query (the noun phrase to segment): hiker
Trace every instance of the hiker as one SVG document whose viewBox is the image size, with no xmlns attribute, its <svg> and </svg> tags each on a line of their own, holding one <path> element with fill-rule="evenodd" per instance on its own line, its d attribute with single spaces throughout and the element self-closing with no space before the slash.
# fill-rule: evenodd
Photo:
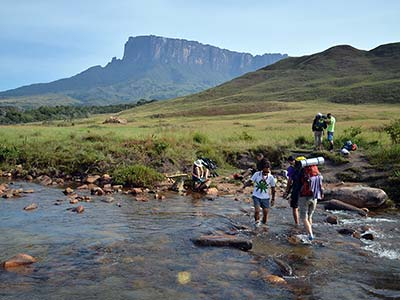
<svg viewBox="0 0 400 300">
<path fill-rule="evenodd" d="M 334 146 L 333 138 L 334 134 L 334 130 L 336 121 L 335 117 L 330 113 L 328 113 L 325 121 L 327 125 L 327 139 L 329 142 L 329 151 L 332 152 L 333 152 Z"/>
<path fill-rule="evenodd" d="M 192 171 L 193 191 L 204 191 L 209 188 L 210 182 L 209 175 L 209 171 L 204 165 L 201 159 L 197 159 L 193 164 Z"/>
<path fill-rule="evenodd" d="M 314 149 L 317 150 L 322 150 L 322 142 L 324 131 L 327 127 L 325 120 L 325 119 L 321 113 L 318 113 L 315 117 L 313 121 L 312 128 L 312 130 L 314 134 Z"/>
<path fill-rule="evenodd" d="M 322 176 L 318 169 L 317 165 L 309 165 L 301 169 L 300 176 L 298 176 L 296 180 L 300 187 L 298 192 L 299 196 L 299 210 L 300 218 L 303 222 L 307 235 L 308 241 L 306 242 L 311 242 L 314 238 L 312 227 L 312 217 L 317 205 L 317 201 L 323 199 Z M 300 161 L 298 161 L 295 163 L 299 165 Z"/>
<path fill-rule="evenodd" d="M 252 195 L 255 211 L 254 216 L 255 222 L 255 226 L 258 227 L 261 225 L 260 216 L 260 212 L 262 208 L 263 214 L 262 223 L 265 224 L 267 223 L 268 215 L 268 209 L 274 205 L 275 199 L 275 181 L 274 177 L 270 174 L 270 164 L 264 157 L 260 162 L 261 171 L 258 171 L 252 175 L 251 179 L 246 182 L 243 187 L 244 188 L 254 183 L 254 189 Z M 271 194 L 270 196 L 269 189 L 271 187 Z"/>
<path fill-rule="evenodd" d="M 296 181 L 296 176 L 298 176 L 299 170 L 295 168 L 295 159 L 293 156 L 289 156 L 288 159 L 289 166 L 287 169 L 287 178 L 288 178 L 285 192 L 283 194 L 283 198 L 287 198 L 290 194 L 290 197 L 288 198 L 292 212 L 295 225 L 299 225 L 299 220 L 298 201 L 299 195 L 297 190 L 299 185 L 297 179 Z"/>
</svg>

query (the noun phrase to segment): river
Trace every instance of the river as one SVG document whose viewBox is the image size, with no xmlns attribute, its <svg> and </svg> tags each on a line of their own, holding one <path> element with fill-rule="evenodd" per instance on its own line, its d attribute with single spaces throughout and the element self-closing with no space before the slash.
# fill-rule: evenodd
<svg viewBox="0 0 400 300">
<path fill-rule="evenodd" d="M 60 189 L 25 182 L 14 182 L 10 188 L 35 189 L 34 193 L 18 198 L 6 199 L 0 198 L 0 262 L 20 253 L 25 253 L 36 257 L 39 261 L 26 267 L 6 270 L 0 268 L 0 299 L 400 299 L 400 248 L 399 231 L 400 215 L 398 211 L 376 213 L 367 218 L 341 212 L 332 212 L 339 216 L 340 224 L 330 225 L 324 221 L 328 213 L 319 208 L 314 218 L 314 229 L 317 240 L 311 245 L 293 245 L 288 242 L 288 237 L 302 232 L 302 228 L 292 226 L 291 212 L 285 201 L 278 198 L 275 208 L 271 209 L 268 227 L 256 231 L 252 230 L 252 213 L 251 204 L 243 200 L 237 201 L 233 195 L 216 198 L 212 201 L 202 198 L 169 193 L 164 200 L 135 201 L 132 195 L 114 194 L 112 203 L 104 202 L 110 197 L 94 196 L 92 202 L 84 203 L 85 211 L 79 215 L 67 209 L 72 207 Z M 193 244 L 191 239 L 216 232 L 236 233 L 253 240 L 253 249 L 247 252 L 232 248 L 200 247 Z M 358 228 L 367 226 L 374 236 L 374 241 L 361 240 L 337 233 L 340 228 Z M 274 274 L 284 278 L 288 284 L 273 284 L 263 279 L 265 274 Z M 34 201 L 40 206 L 35 210 L 25 212 L 23 208 Z M 293 272 L 289 275 L 278 262 L 284 262 Z M 234 225 L 242 225 L 243 230 L 238 232 Z M 63 200 L 60 205 L 53 205 L 58 200 Z"/>
</svg>

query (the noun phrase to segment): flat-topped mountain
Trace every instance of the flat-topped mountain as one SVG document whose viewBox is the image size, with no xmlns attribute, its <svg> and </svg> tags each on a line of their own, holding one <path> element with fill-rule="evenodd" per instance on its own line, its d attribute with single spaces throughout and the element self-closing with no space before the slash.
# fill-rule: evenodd
<svg viewBox="0 0 400 300">
<path fill-rule="evenodd" d="M 241 53 L 227 50 L 193 41 L 152 36 L 129 37 L 125 45 L 124 54 L 122 59 L 113 58 L 105 67 L 97 66 L 92 67 L 74 76 L 48 83 L 34 84 L 6 91 L 0 93 L 0 104 L 12 104 L 20 106 L 27 106 L 73 104 L 96 105 L 119 103 L 136 101 L 140 99 L 165 99 L 195 93 L 217 85 L 249 72 L 260 69 L 288 56 L 284 54 L 267 54 L 254 56 L 248 53 Z"/>
<path fill-rule="evenodd" d="M 199 107 L 199 105 L 187 105 L 191 102 L 201 105 L 201 109 L 195 110 L 191 109 L 186 112 L 180 111 L 180 114 L 199 114 L 244 113 L 264 111 L 274 109 L 283 109 L 281 102 L 305 101 L 310 100 L 324 102 L 329 101 L 339 103 L 387 103 L 400 104 L 400 43 L 393 43 L 380 46 L 370 51 L 359 50 L 347 45 L 336 46 L 316 54 L 299 57 L 291 57 L 280 61 L 274 64 L 234 79 L 217 87 L 192 95 L 169 101 L 165 105 L 192 107 Z"/>
</svg>

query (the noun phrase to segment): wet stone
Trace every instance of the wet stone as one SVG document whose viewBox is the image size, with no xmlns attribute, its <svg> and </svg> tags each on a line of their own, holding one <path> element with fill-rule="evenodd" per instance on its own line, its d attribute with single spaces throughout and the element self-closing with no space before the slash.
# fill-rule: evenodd
<svg viewBox="0 0 400 300">
<path fill-rule="evenodd" d="M 25 207 L 24 206 L 24 210 L 29 211 L 29 210 L 33 210 L 38 208 L 38 205 L 35 203 L 31 203 L 31 204 Z"/>
<path fill-rule="evenodd" d="M 338 217 L 336 216 L 331 215 L 326 218 L 326 222 L 330 224 L 338 224 Z"/>
<path fill-rule="evenodd" d="M 28 265 L 36 262 L 37 260 L 33 257 L 27 254 L 20 253 L 13 257 L 3 262 L 2 265 L 5 269 L 17 267 L 25 265 Z"/>
</svg>

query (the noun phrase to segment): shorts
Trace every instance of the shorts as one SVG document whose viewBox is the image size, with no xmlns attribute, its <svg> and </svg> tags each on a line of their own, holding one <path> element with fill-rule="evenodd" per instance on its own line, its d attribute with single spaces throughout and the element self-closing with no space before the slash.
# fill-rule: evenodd
<svg viewBox="0 0 400 300">
<path fill-rule="evenodd" d="M 329 141 L 333 141 L 334 132 L 329 132 L 328 130 L 327 135 L 327 140 Z"/>
<path fill-rule="evenodd" d="M 290 207 L 293 208 L 298 208 L 298 203 L 299 197 L 291 196 L 290 201 Z"/>
<path fill-rule="evenodd" d="M 270 207 L 270 201 L 269 197 L 268 199 L 261 199 L 255 196 L 252 196 L 253 202 L 255 207 L 268 208 Z"/>
<path fill-rule="evenodd" d="M 315 146 L 318 146 L 322 144 L 323 132 L 324 131 L 314 131 L 314 142 Z"/>
<path fill-rule="evenodd" d="M 299 211 L 300 219 L 306 219 L 311 220 L 312 218 L 312 216 L 316 208 L 317 203 L 317 199 L 313 199 L 313 197 L 309 197 L 305 196 L 307 197 L 300 197 L 299 200 Z"/>
</svg>

